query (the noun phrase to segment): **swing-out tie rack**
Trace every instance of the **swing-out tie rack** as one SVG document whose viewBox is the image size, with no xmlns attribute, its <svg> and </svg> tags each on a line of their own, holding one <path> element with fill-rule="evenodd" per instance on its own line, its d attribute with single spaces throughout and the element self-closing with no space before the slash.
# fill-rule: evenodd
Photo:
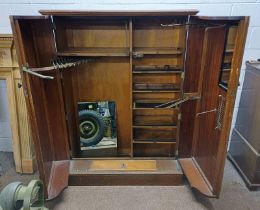
<svg viewBox="0 0 260 210">
<path fill-rule="evenodd" d="M 196 23 L 192 23 L 186 22 L 188 23 L 174 23 L 164 24 L 160 24 L 161 27 L 172 27 L 187 26 L 191 26 L 195 25 L 193 26 L 209 27 L 223 27 L 227 25 L 228 24 L 220 24 L 206 23 L 200 24 Z"/>
<path fill-rule="evenodd" d="M 192 100 L 196 100 L 202 98 L 199 96 L 195 96 L 189 95 L 187 96 L 186 96 L 183 98 L 170 101 L 156 106 L 153 108 L 172 108 L 176 107 L 181 104 L 187 101 Z"/>
<path fill-rule="evenodd" d="M 22 70 L 28 73 L 41 78 L 46 79 L 54 79 L 54 77 L 53 76 L 49 76 L 38 73 L 39 72 L 44 72 L 46 71 L 59 70 L 74 67 L 79 65 L 82 64 L 94 61 L 96 59 L 85 58 L 79 57 L 81 58 L 75 57 L 70 57 L 62 58 L 64 57 L 59 57 L 53 61 L 53 65 L 51 66 L 36 68 L 29 68 L 28 65 L 22 67 Z"/>
</svg>

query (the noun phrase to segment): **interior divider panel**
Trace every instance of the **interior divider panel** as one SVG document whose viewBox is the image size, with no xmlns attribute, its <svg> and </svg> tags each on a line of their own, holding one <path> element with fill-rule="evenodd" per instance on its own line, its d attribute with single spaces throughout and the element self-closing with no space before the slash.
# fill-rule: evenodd
<svg viewBox="0 0 260 210">
<path fill-rule="evenodd" d="M 157 48 L 162 47 L 160 48 L 167 47 L 183 47 L 185 43 L 185 25 L 180 25 L 176 27 L 164 27 L 163 25 L 171 23 L 182 23 L 186 22 L 186 18 L 181 19 L 171 18 L 165 18 L 161 19 L 153 18 L 149 18 L 149 20 L 141 19 L 134 19 L 133 22 L 133 46 L 136 47 L 152 47 Z"/>
</svg>

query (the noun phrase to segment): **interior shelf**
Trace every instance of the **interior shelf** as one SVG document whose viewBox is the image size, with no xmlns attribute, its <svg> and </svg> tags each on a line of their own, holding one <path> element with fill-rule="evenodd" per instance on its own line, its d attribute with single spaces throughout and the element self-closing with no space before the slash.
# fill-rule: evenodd
<svg viewBox="0 0 260 210">
<path fill-rule="evenodd" d="M 175 125 L 134 125 L 131 127 L 136 128 L 155 128 L 159 129 L 168 128 L 177 128 L 177 126 Z"/>
<path fill-rule="evenodd" d="M 71 48 L 68 48 L 63 50 L 59 50 L 57 53 L 58 56 L 89 56 L 93 57 L 104 56 L 128 56 L 130 55 L 129 50 L 129 48 L 115 48 L 111 47 L 107 48 L 100 48 L 102 47 L 96 48 L 90 48 L 88 47 L 84 48 L 75 47 Z"/>
<path fill-rule="evenodd" d="M 160 65 L 162 66 L 156 65 L 134 65 L 133 68 L 134 66 L 134 70 L 138 71 L 149 70 L 156 70 L 154 71 L 161 70 L 181 70 L 182 68 L 181 66 L 175 65 L 174 66 L 170 65 Z"/>
<path fill-rule="evenodd" d="M 150 91 L 163 90 L 180 91 L 180 86 L 179 84 L 167 83 L 148 83 L 150 84 L 146 83 L 134 83 L 133 85 L 134 91 L 141 90 Z"/>
<path fill-rule="evenodd" d="M 167 99 L 138 99 L 133 102 L 138 103 L 160 103 L 158 104 L 162 103 L 166 103 L 170 101 Z"/>
<path fill-rule="evenodd" d="M 134 90 L 131 92 L 136 93 L 178 93 L 182 91 L 178 90 Z"/>
<path fill-rule="evenodd" d="M 170 55 L 182 55 L 184 51 L 182 48 L 174 47 L 161 47 L 157 48 L 153 47 L 134 47 L 133 50 L 133 54 L 138 53 L 138 54 L 151 55 L 155 54 Z"/>
<path fill-rule="evenodd" d="M 133 69 L 133 73 L 136 74 L 168 74 L 172 73 L 170 74 L 176 73 L 174 74 L 183 73 L 182 68 L 181 66 L 177 66 L 163 65 L 165 66 L 149 65 L 151 66 L 147 65 L 149 66 L 134 66 Z"/>
<path fill-rule="evenodd" d="M 225 52 L 228 53 L 233 53 L 234 51 L 234 45 L 227 45 Z"/>
<path fill-rule="evenodd" d="M 167 107 L 161 108 L 162 107 L 154 108 L 139 108 L 136 107 L 132 109 L 135 110 L 141 110 L 139 111 L 144 110 L 174 110 L 178 111 L 180 109 L 178 108 L 165 108 Z"/>
<path fill-rule="evenodd" d="M 160 139 L 156 140 L 151 139 L 147 140 L 149 139 L 141 140 L 135 140 L 134 138 L 133 143 L 138 144 L 176 144 L 175 140 L 171 141 L 167 140 L 165 141 Z"/>
<path fill-rule="evenodd" d="M 148 70 L 144 71 L 138 71 L 134 70 L 133 73 L 134 74 L 175 74 L 182 73 L 182 71 L 171 71 L 167 70 L 153 71 L 146 71 Z"/>
</svg>

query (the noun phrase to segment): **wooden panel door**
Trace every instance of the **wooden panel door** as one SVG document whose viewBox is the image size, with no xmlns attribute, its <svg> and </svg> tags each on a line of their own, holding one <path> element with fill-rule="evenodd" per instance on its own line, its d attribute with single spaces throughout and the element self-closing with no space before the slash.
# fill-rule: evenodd
<svg viewBox="0 0 260 210">
<path fill-rule="evenodd" d="M 191 153 L 189 158 L 183 158 L 179 160 L 184 172 L 192 186 L 207 196 L 214 197 L 218 197 L 220 192 L 227 148 L 227 142 L 232 118 L 235 95 L 237 88 L 242 57 L 248 23 L 248 18 L 241 18 L 238 22 L 238 31 L 234 49 L 234 58 L 231 65 L 231 74 L 227 91 L 222 88 L 219 84 L 219 76 L 222 63 L 226 40 L 228 19 L 226 20 L 222 19 L 218 22 L 215 18 L 214 21 L 206 20 L 204 21 L 202 17 L 198 22 L 199 25 L 206 24 L 204 35 L 202 56 L 198 88 L 201 98 L 197 101 L 196 106 L 192 146 Z"/>
<path fill-rule="evenodd" d="M 40 178 L 43 182 L 45 187 L 45 196 L 50 199 L 58 195 L 68 184 L 68 167 L 69 153 L 68 138 L 65 115 L 60 76 L 59 71 L 46 72 L 55 79 L 51 80 L 46 80 L 21 71 L 22 81 L 26 102 L 32 130 L 32 135 L 34 144 Z M 55 43 L 52 29 L 53 27 L 50 17 L 38 16 L 12 16 L 11 21 L 20 69 L 24 66 L 33 67 L 42 67 L 52 65 L 51 61 L 55 58 Z"/>
</svg>

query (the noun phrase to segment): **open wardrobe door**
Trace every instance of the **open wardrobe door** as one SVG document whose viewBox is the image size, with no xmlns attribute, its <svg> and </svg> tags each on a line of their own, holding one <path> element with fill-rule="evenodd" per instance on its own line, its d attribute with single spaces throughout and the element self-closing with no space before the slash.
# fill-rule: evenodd
<svg viewBox="0 0 260 210">
<path fill-rule="evenodd" d="M 59 71 L 37 72 L 43 75 L 47 75 L 54 79 L 47 79 L 41 78 L 34 74 L 30 74 L 24 71 L 24 67 L 31 68 L 38 68 L 52 65 L 52 61 L 55 57 L 55 44 L 53 32 L 53 25 L 50 17 L 46 16 L 27 16 L 29 17 L 11 16 L 11 21 L 18 58 L 20 68 L 21 66 L 22 83 L 26 100 L 26 103 L 31 123 L 33 142 L 35 146 L 35 153 L 37 157 L 37 163 L 41 181 L 43 181 L 45 189 L 45 198 L 51 199 L 57 196 L 68 184 L 69 162 L 69 153 L 68 136 L 64 111 L 64 103 L 61 88 L 62 90 Z"/>
<path fill-rule="evenodd" d="M 228 18 L 191 17 L 190 31 L 197 32 L 201 34 L 190 33 L 187 42 L 187 57 L 186 64 L 187 68 L 195 67 L 194 72 L 197 65 L 192 65 L 190 57 L 201 49 L 200 62 L 200 68 L 197 69 L 198 77 L 197 88 L 196 90 L 200 96 L 200 99 L 196 101 L 194 111 L 194 125 L 192 138 L 190 156 L 180 157 L 179 162 L 191 186 L 199 191 L 203 194 L 210 197 L 219 197 L 222 181 L 228 140 L 233 112 L 233 110 L 238 82 L 241 63 L 244 47 L 248 24 L 248 19 L 238 17 L 231 20 Z M 220 83 L 220 75 L 227 58 L 226 53 L 232 52 L 232 56 L 229 55 L 230 63 L 230 69 L 231 79 L 227 80 L 228 88 L 224 88 Z M 230 37 L 229 30 L 232 26 L 232 31 L 233 42 L 229 41 Z M 185 79 L 190 80 L 189 75 L 192 74 L 188 71 L 185 75 Z M 236 32 L 233 28 L 235 26 Z"/>
</svg>

